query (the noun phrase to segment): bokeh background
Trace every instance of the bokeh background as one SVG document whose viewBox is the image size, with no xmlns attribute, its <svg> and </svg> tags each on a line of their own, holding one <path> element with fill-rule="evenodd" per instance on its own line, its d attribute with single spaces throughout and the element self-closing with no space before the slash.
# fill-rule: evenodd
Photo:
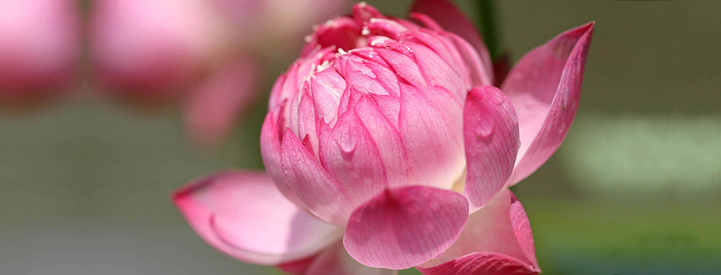
<svg viewBox="0 0 721 275">
<path fill-rule="evenodd" d="M 562 147 L 541 169 L 513 189 L 526 209 L 533 228 L 539 262 L 545 274 L 721 274 L 721 44 L 721 1 L 545 1 L 493 0 L 500 46 L 511 54 L 512 61 L 565 30 L 595 19 L 597 23 L 587 64 L 579 113 Z M 267 61 L 260 86 L 263 92 L 221 145 L 213 147 L 195 146 L 185 135 L 178 111 L 170 110 L 148 115 L 99 98 L 92 90 L 96 88 L 88 78 L 88 69 L 81 69 L 76 95 L 36 110 L 0 113 L 0 274 L 19 275 L 144 274 L 280 274 L 272 269 L 239 263 L 206 245 L 187 225 L 168 198 L 171 191 L 190 180 L 219 169 L 234 167 L 263 170 L 258 143 L 260 124 L 265 113 L 265 101 L 272 82 L 291 62 L 296 49 Z M 386 13 L 404 17 L 411 1 L 366 1 Z M 479 21 L 477 1 L 455 1 L 472 19 Z M 90 2 L 78 3 L 86 12 Z"/>
</svg>

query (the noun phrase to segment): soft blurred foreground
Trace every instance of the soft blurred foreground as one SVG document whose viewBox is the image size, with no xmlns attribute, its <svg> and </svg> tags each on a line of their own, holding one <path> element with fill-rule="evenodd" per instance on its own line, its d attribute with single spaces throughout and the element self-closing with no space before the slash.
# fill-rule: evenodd
<svg viewBox="0 0 721 275">
<path fill-rule="evenodd" d="M 593 20 L 597 22 L 585 76 L 579 114 L 561 149 L 538 171 L 513 189 L 526 209 L 534 231 L 538 261 L 545 274 L 721 274 L 721 111 L 721 53 L 721 16 L 721 2 L 547 2 L 543 4 L 515 1 L 495 1 L 501 45 L 516 61 L 524 53 L 566 29 Z M 284 53 L 264 58 L 257 84 L 261 92 L 222 144 L 211 150 L 188 143 L 179 109 L 152 111 L 110 101 L 87 76 L 99 73 L 90 69 L 82 71 L 72 96 L 31 111 L 0 111 L 0 143 L 3 149 L 0 159 L 0 202 L 0 274 L 279 274 L 275 270 L 240 263 L 211 248 L 195 235 L 168 199 L 169 193 L 184 183 L 215 170 L 231 167 L 262 169 L 258 145 L 259 127 L 266 110 L 264 103 L 273 80 L 288 65 L 298 49 L 288 46 Z M 387 13 L 403 16 L 411 1 L 377 1 L 366 1 Z M 478 20 L 475 2 L 456 1 L 470 16 Z M 418 274 L 414 270 L 400 274 Z"/>
</svg>

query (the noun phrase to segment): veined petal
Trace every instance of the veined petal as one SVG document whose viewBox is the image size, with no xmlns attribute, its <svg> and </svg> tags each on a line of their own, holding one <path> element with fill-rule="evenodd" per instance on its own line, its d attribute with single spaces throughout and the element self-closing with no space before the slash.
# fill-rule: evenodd
<svg viewBox="0 0 721 275">
<path fill-rule="evenodd" d="M 373 139 L 353 107 L 340 116 L 333 130 L 324 124 L 320 124 L 320 154 L 321 164 L 338 183 L 354 205 L 358 205 L 377 194 L 388 186 L 385 170 L 382 159 Z"/>
<path fill-rule="evenodd" d="M 424 186 L 409 186 L 388 189 L 357 208 L 349 220 L 344 239 L 344 244 L 350 256 L 362 264 L 372 267 L 394 269 L 403 269 L 418 265 L 435 257 L 442 253 L 454 242 L 460 233 L 468 217 L 468 201 L 460 194 L 453 191 Z"/>
<path fill-rule="evenodd" d="M 326 275 L 330 274 L 335 275 L 396 275 L 398 272 L 394 270 L 375 268 L 366 266 L 356 261 L 350 257 L 344 247 L 342 242 L 339 241 L 326 249 L 317 256 L 303 274 L 304 275 Z"/>
<path fill-rule="evenodd" d="M 206 242 L 225 253 L 242 261 L 258 264 L 272 265 L 304 258 L 313 255 L 340 238 L 342 232 L 339 228 L 319 220 L 301 211 L 278 191 L 269 177 L 262 172 L 228 171 L 215 174 L 201 179 L 177 191 L 173 196 L 173 201 L 192 227 Z"/>
<path fill-rule="evenodd" d="M 464 98 L 467 91 L 471 88 L 470 83 L 464 82 L 457 70 L 450 67 L 449 63 L 440 58 L 434 51 L 427 47 L 416 43 L 406 43 L 415 58 L 415 61 L 424 77 L 431 87 L 434 85 L 446 88 L 459 98 L 459 100 Z"/>
<path fill-rule="evenodd" d="M 292 191 L 285 181 L 281 164 L 281 147 L 280 127 L 278 124 L 282 123 L 281 119 L 284 112 L 284 105 L 280 105 L 274 110 L 272 110 L 267 114 L 261 129 L 260 142 L 260 146 L 262 158 L 266 171 L 273 180 L 280 192 L 288 199 L 293 202 L 299 207 L 303 207 L 303 204 L 293 190 Z"/>
<path fill-rule="evenodd" d="M 575 116 L 579 101 L 584 68 L 594 26 L 593 22 L 565 32 L 543 45 L 526 54 L 511 71 L 501 89 L 505 92 L 518 114 L 520 133 L 521 145 L 513 174 L 507 184 L 512 185 L 527 177 L 542 165 L 556 150 L 560 146 L 572 123 Z"/>
<path fill-rule="evenodd" d="M 281 164 L 284 175 L 284 181 L 297 196 L 305 208 L 322 220 L 341 226 L 345 225 L 348 218 L 353 209 L 352 201 L 343 189 L 319 163 L 295 135 L 288 129 L 285 134 L 281 146 Z"/>
<path fill-rule="evenodd" d="M 501 190 L 512 173 L 520 143 L 518 121 L 514 109 L 510 102 L 499 89 L 491 86 L 480 86 L 474 88 L 470 91 L 466 100 L 464 115 L 464 137 L 467 167 L 467 175 L 464 192 L 470 203 L 472 212 L 486 204 Z"/>
<path fill-rule="evenodd" d="M 340 99 L 346 87 L 346 82 L 336 70 L 329 68 L 311 76 L 310 80 L 311 86 L 311 92 L 315 106 L 316 114 L 318 117 L 322 118 L 324 123 L 334 125 L 337 116 Z"/>
<path fill-rule="evenodd" d="M 407 154 L 400 135 L 389 119 L 381 112 L 376 104 L 370 96 L 364 96 L 355 104 L 355 110 L 366 129 L 368 133 L 372 138 L 375 144 L 384 168 L 389 187 L 396 187 L 408 185 L 409 168 Z"/>
<path fill-rule="evenodd" d="M 515 275 L 540 273 L 536 259 L 533 239 L 530 224 L 524 210 L 520 203 L 507 188 L 503 188 L 485 207 L 470 215 L 461 235 L 451 247 L 447 249 L 441 257 L 429 261 L 417 267 L 423 274 L 432 275 L 449 275 L 453 274 L 470 275 Z"/>
<path fill-rule="evenodd" d="M 437 23 L 446 30 L 455 33 L 470 43 L 476 50 L 480 56 L 483 67 L 483 75 L 487 77 L 488 82 L 482 84 L 492 85 L 493 74 L 491 57 L 479 33 L 476 29 L 471 21 L 453 4 L 446 0 L 416 0 L 411 9 L 411 13 L 419 13 L 424 14 L 430 17 Z"/>
<path fill-rule="evenodd" d="M 448 189 L 461 175 L 465 166 L 465 158 L 463 150 L 462 121 L 462 108 L 456 97 L 446 90 L 440 87 L 422 87 L 423 91 L 409 85 L 401 84 L 401 101 L 399 119 L 399 131 L 408 153 L 408 159 L 410 166 L 410 180 L 412 184 L 425 185 Z"/>
</svg>

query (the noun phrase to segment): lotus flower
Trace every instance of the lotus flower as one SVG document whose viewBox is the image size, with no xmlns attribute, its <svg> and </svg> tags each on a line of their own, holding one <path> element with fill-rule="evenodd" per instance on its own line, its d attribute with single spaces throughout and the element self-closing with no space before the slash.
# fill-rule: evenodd
<svg viewBox="0 0 721 275">
<path fill-rule="evenodd" d="M 75 78 L 75 73 L 79 58 L 80 38 L 80 17 L 74 2 L 70 0 L 8 0 L 0 3 L 0 104 L 20 104 L 43 99 L 47 99 L 66 91 Z"/>
<path fill-rule="evenodd" d="M 242 0 L 95 0 L 90 18 L 90 50 L 95 76 L 104 92 L 133 106 L 154 109 L 159 106 L 182 105 L 185 111 L 186 125 L 191 136 L 202 143 L 213 143 L 220 140 L 233 123 L 235 117 L 255 99 L 257 81 L 262 62 L 258 57 L 260 49 L 269 48 L 279 51 L 285 50 L 283 40 L 305 32 L 314 23 L 343 7 L 344 0 L 301 0 L 296 4 L 304 7 L 330 2 L 324 6 L 324 13 L 309 13 L 298 10 L 287 10 L 291 5 L 281 5 L 276 1 Z M 270 21 L 279 13 L 285 14 L 284 20 Z M 282 28 L 284 32 L 267 31 Z"/>
<path fill-rule="evenodd" d="M 425 274 L 539 274 L 530 224 L 520 203 L 508 189 L 538 168 L 562 143 L 577 109 L 584 65 L 593 29 L 593 23 L 570 30 L 528 53 L 512 70 L 501 89 L 494 87 L 491 63 L 484 45 L 468 20 L 451 3 L 441 0 L 418 0 L 409 16 L 418 23 L 385 16 L 365 3 L 355 5 L 351 15 L 335 18 L 316 28 L 300 58 L 276 82 L 269 101 L 269 111 L 261 131 L 261 150 L 267 172 L 229 171 L 203 178 L 175 193 L 174 202 L 198 234 L 216 248 L 240 260 L 251 263 L 276 266 L 295 274 L 396 274 L 396 270 L 415 267 Z"/>
</svg>

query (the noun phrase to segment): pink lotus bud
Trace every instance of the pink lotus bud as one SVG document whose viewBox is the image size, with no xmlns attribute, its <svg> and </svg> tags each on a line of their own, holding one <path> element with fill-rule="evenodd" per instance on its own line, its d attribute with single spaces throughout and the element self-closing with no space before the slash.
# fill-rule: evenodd
<svg viewBox="0 0 721 275">
<path fill-rule="evenodd" d="M 183 214 L 200 235 L 217 248 L 245 262 L 273 265 L 298 274 L 395 274 L 393 270 L 415 267 L 427 275 L 465 274 L 539 274 L 530 224 L 521 204 L 508 188 L 533 172 L 561 145 L 578 107 L 583 71 L 594 24 L 590 23 L 565 32 L 527 54 L 509 73 L 500 90 L 492 85 L 492 68 L 485 46 L 470 22 L 449 2 L 442 0 L 417 0 L 410 16 L 419 23 L 384 16 L 365 3 L 356 4 L 350 16 L 335 18 L 315 28 L 300 58 L 275 82 L 269 102 L 269 111 L 261 131 L 261 149 L 268 176 L 243 171 L 207 177 L 178 192 L 173 198 Z M 323 225 L 334 225 L 345 233 L 341 239 Z M 262 219 L 243 209 L 263 209 Z M 256 228 L 274 228 L 258 232 Z M 277 188 L 267 188 L 272 181 Z"/>
<path fill-rule="evenodd" d="M 432 186 L 447 189 L 462 177 L 465 166 L 463 139 L 463 104 L 467 92 L 474 86 L 488 83 L 490 78 L 481 66 L 479 55 L 467 42 L 456 35 L 442 30 L 429 18 L 417 15 L 434 29 L 423 27 L 405 20 L 385 17 L 368 5 L 360 4 L 355 6 L 352 16 L 333 19 L 319 26 L 309 40 L 303 55 L 277 83 L 272 92 L 269 107 L 273 117 L 274 132 L 278 132 L 278 142 L 296 138 L 343 188 L 353 188 L 359 193 L 349 210 L 386 188 L 414 185 Z M 341 213 L 335 222 L 344 223 L 350 213 Z M 270 160 L 272 152 L 264 149 L 264 157 Z M 294 137 L 285 137 L 286 127 Z"/>
<path fill-rule="evenodd" d="M 0 3 L 0 103 L 17 103 L 39 99 L 65 90 L 74 79 L 80 48 L 80 22 L 75 1 L 67 0 L 7 0 Z"/>
</svg>

